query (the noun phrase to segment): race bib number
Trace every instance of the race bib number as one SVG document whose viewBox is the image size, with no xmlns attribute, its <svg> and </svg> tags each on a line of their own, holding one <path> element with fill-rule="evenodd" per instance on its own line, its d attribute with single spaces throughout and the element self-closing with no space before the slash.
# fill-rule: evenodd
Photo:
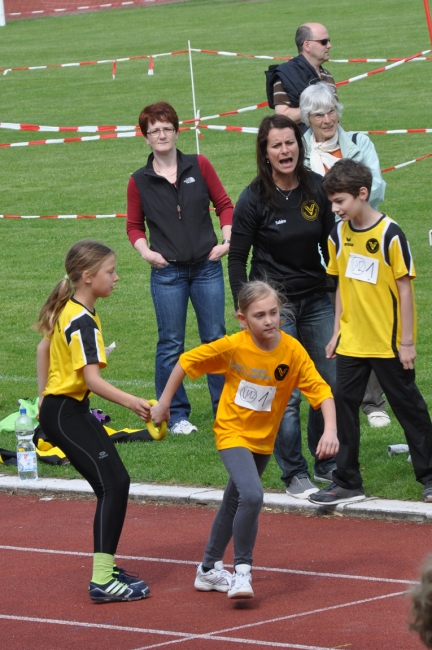
<svg viewBox="0 0 432 650">
<path fill-rule="evenodd" d="M 241 379 L 235 398 L 235 404 L 239 405 L 245 408 L 256 411 L 270 411 L 273 399 L 276 391 L 276 387 L 258 385 Z"/>
<path fill-rule="evenodd" d="M 346 277 L 365 282 L 373 284 L 376 284 L 377 280 L 379 264 L 379 260 L 362 255 L 350 253 L 347 267 L 345 275 Z"/>
</svg>

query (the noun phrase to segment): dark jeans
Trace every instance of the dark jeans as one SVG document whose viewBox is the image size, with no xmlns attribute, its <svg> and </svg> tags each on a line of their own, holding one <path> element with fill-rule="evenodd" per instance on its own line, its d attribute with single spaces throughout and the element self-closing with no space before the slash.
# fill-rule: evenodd
<svg viewBox="0 0 432 650">
<path fill-rule="evenodd" d="M 157 399 L 161 396 L 170 375 L 180 356 L 184 351 L 187 311 L 190 298 L 197 318 L 199 335 L 202 343 L 209 343 L 225 335 L 224 315 L 225 305 L 223 272 L 221 262 L 206 260 L 200 263 L 188 265 L 169 264 L 163 268 L 151 268 L 151 291 L 158 324 L 158 338 L 155 363 L 155 382 Z M 189 418 L 191 407 L 182 383 L 174 395 L 170 409 L 170 426 L 181 420 Z M 207 377 L 214 415 L 215 415 L 224 383 L 224 376 L 214 374 Z"/>
<path fill-rule="evenodd" d="M 371 369 L 375 371 L 378 380 L 397 419 L 404 431 L 408 445 L 416 478 L 422 485 L 432 480 L 432 425 L 428 410 L 423 398 L 415 383 L 415 370 L 404 370 L 398 358 L 359 358 L 337 355 L 337 383 L 335 393 L 338 438 L 340 443 L 340 448 L 336 458 L 337 468 L 333 473 L 333 480 L 342 487 L 350 489 L 358 489 L 363 485 L 359 466 L 360 428 L 359 421 L 359 410 Z"/>
<path fill-rule="evenodd" d="M 335 359 L 327 359 L 325 353 L 325 347 L 333 335 L 334 319 L 334 313 L 330 298 L 327 293 L 289 302 L 289 307 L 292 311 L 293 315 L 283 310 L 283 316 L 287 319 L 281 326 L 282 330 L 299 340 L 309 354 L 322 378 L 334 389 L 336 377 Z M 300 407 L 301 395 L 299 389 L 294 389 L 281 422 L 274 449 L 274 455 L 283 473 L 281 479 L 288 485 L 294 476 L 300 478 L 309 476 L 306 459 L 302 456 L 300 417 Z M 324 425 L 321 409 L 315 410 L 310 406 L 308 424 L 308 444 L 310 452 L 315 459 L 315 472 L 322 475 L 335 468 L 335 457 L 319 460 L 316 456 L 316 447 L 323 433 Z"/>
</svg>

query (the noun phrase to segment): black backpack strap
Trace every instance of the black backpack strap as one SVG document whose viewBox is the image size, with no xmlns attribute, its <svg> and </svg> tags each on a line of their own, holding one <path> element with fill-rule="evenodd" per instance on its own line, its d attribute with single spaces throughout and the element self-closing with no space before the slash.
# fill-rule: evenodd
<svg viewBox="0 0 432 650">
<path fill-rule="evenodd" d="M 357 140 L 358 132 L 356 132 L 352 134 L 351 138 L 353 143 L 356 144 L 357 144 Z"/>
<path fill-rule="evenodd" d="M 268 103 L 270 108 L 274 110 L 273 93 L 273 86 L 277 77 L 276 70 L 278 67 L 278 65 L 272 65 L 265 71 L 266 79 L 266 91 Z"/>
</svg>

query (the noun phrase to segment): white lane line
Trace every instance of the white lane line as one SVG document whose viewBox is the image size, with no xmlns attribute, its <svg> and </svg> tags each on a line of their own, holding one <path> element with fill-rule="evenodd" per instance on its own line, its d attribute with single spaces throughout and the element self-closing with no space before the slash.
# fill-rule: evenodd
<svg viewBox="0 0 432 650">
<path fill-rule="evenodd" d="M 288 648 L 302 650 L 335 650 L 328 647 L 314 646 L 299 644 L 294 644 L 280 643 L 273 641 L 262 641 L 229 637 L 216 637 L 209 634 L 192 634 L 141 628 L 103 624 L 88 623 L 84 622 L 21 616 L 5 615 L 0 614 L 0 619 L 45 624 L 62 625 L 86 628 L 119 631 L 123 632 L 143 633 L 182 637 L 181 639 L 159 644 L 154 644 L 140 648 L 139 650 L 148 650 L 152 648 L 165 646 L 177 642 L 192 640 L 204 640 L 221 641 L 233 643 L 241 643 L 251 645 L 257 645 L 271 647 Z"/>
<path fill-rule="evenodd" d="M 334 646 L 330 647 L 322 647 L 298 644 L 289 644 L 283 643 L 260 641 L 248 639 L 228 637 L 220 636 L 225 633 L 231 632 L 289 620 L 299 618 L 305 616 L 314 615 L 334 610 L 368 603 L 393 597 L 406 595 L 407 591 L 402 591 L 340 604 L 274 618 L 234 627 L 223 629 L 203 635 L 199 635 L 199 638 L 216 640 L 221 641 L 228 641 L 234 643 L 242 643 L 252 645 L 260 645 L 272 647 L 291 648 L 301 650 L 335 650 Z M 182 643 L 185 639 L 177 639 L 174 641 L 164 642 L 140 647 L 133 650 L 149 650 L 153 648 L 162 647 L 175 643 Z M 189 638 L 198 638 L 197 636 L 193 637 Z"/>
<path fill-rule="evenodd" d="M 189 638 L 195 636 L 188 633 L 161 630 L 149 628 L 144 628 L 93 623 L 80 621 L 73 621 L 58 619 L 53 619 L 34 617 L 21 616 L 0 614 L 0 619 L 9 620 L 14 620 L 18 621 L 68 626 L 109 630 L 129 632 L 154 634 Z"/>
<path fill-rule="evenodd" d="M 368 581 L 380 583 L 385 583 L 414 585 L 418 584 L 418 581 L 412 580 L 398 579 L 334 573 L 305 571 L 293 569 L 268 567 L 254 566 L 254 571 L 276 572 L 278 573 L 330 578 Z M 92 557 L 93 553 L 85 552 L 66 551 L 53 549 L 44 549 L 6 545 L 0 545 L 0 550 L 5 550 L 64 555 Z M 148 557 L 144 556 L 120 555 L 116 555 L 116 559 L 122 559 L 139 561 L 189 565 L 197 566 L 198 561 Z M 227 564 L 225 566 L 230 567 L 233 565 Z"/>
<path fill-rule="evenodd" d="M 256 622 L 234 627 L 218 630 L 207 635 L 210 637 L 214 634 L 219 635 L 223 633 L 236 631 L 264 625 L 298 618 L 344 608 L 382 600 L 393 597 L 405 595 L 408 591 L 404 590 L 405 591 L 393 592 L 391 593 L 358 600 L 306 611 L 270 619 L 266 619 L 260 622 Z"/>
<path fill-rule="evenodd" d="M 234 627 L 205 634 L 194 634 L 172 631 L 114 625 L 62 620 L 0 614 L 0 619 L 47 624 L 72 626 L 93 629 L 99 629 L 152 634 L 177 637 L 176 642 L 199 639 L 204 640 L 222 641 L 232 643 L 241 643 L 249 645 L 256 645 L 269 647 L 288 648 L 300 650 L 334 650 L 334 648 L 313 646 L 301 644 L 280 643 L 273 641 L 263 641 L 232 637 L 222 636 L 223 633 L 260 626 L 291 619 L 330 611 L 372 602 L 392 597 L 403 595 L 407 592 L 403 591 L 340 604 L 276 618 Z M 171 642 L 142 647 L 136 650 L 148 650 L 170 644 Z"/>
</svg>

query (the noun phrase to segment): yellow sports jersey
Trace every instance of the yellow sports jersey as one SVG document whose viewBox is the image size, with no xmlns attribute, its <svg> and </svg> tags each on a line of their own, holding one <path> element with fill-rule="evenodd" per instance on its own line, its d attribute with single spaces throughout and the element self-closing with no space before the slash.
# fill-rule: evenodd
<svg viewBox="0 0 432 650">
<path fill-rule="evenodd" d="M 329 252 L 330 258 L 327 270 L 329 274 L 339 276 L 339 285 L 342 307 L 339 336 L 336 352 L 344 356 L 391 358 L 397 357 L 401 334 L 400 300 L 396 280 L 408 275 L 411 279 L 415 277 L 414 265 L 409 246 L 404 234 L 396 222 L 383 214 L 380 220 L 371 228 L 364 230 L 355 230 L 351 222 L 338 222 L 329 237 Z"/>
<path fill-rule="evenodd" d="M 293 388 L 298 387 L 316 410 L 324 400 L 332 397 L 331 389 L 318 373 L 307 352 L 299 342 L 282 331 L 281 340 L 277 347 L 269 352 L 262 350 L 255 345 L 249 331 L 243 331 L 207 344 L 202 345 L 180 356 L 180 364 L 185 372 L 192 380 L 206 373 L 217 373 L 225 375 L 225 383 L 220 400 L 214 427 L 216 445 L 219 450 L 240 446 L 261 454 L 271 454 L 282 417 Z"/>
<path fill-rule="evenodd" d="M 51 338 L 46 337 L 50 342 L 50 361 L 47 385 L 42 395 L 66 395 L 81 401 L 90 394 L 84 379 L 83 368 L 87 365 L 96 363 L 102 368 L 106 366 L 106 356 L 99 317 L 72 298 L 67 303 L 62 311 L 56 324 Z"/>
</svg>

